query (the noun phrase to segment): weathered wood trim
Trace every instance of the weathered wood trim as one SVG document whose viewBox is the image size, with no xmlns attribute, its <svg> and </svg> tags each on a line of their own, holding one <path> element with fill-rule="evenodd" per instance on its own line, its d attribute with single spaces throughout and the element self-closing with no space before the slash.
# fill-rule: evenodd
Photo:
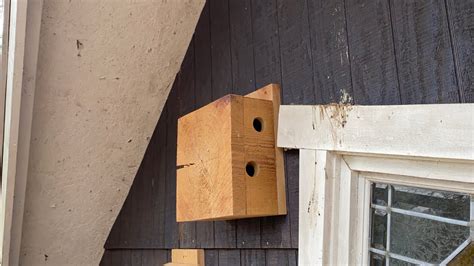
<svg viewBox="0 0 474 266">
<path fill-rule="evenodd" d="M 352 170 L 362 172 L 382 173 L 389 174 L 415 177 L 432 180 L 440 180 L 465 183 L 464 186 L 474 188 L 474 163 L 467 161 L 455 161 L 429 160 L 417 158 L 403 158 L 376 156 L 355 155 L 343 155 L 344 159 Z"/>
<path fill-rule="evenodd" d="M 8 55 L 8 48 L 10 17 L 10 0 L 5 0 L 3 10 L 3 34 L 1 56 L 1 60 L 0 83 L 0 95 L 3 95 L 0 99 L 0 118 L 2 122 L 0 133 L 0 139 L 3 147 L 4 129 L 5 107 L 5 103 L 7 71 L 6 72 L 7 67 L 8 59 L 7 61 Z M 0 153 L 0 159 L 3 159 L 3 154 Z"/>
<path fill-rule="evenodd" d="M 398 155 L 405 156 L 416 156 L 436 158 L 474 160 L 474 104 L 444 104 L 440 105 L 409 105 L 375 106 L 327 105 L 305 106 L 280 106 L 279 127 L 277 141 L 278 147 L 328 150 L 332 151 Z"/>
<path fill-rule="evenodd" d="M 328 106 L 282 106 L 280 110 L 278 145 L 289 148 L 300 148 L 299 235 L 299 264 L 304 265 L 344 265 L 354 262 L 358 265 L 365 265 L 369 263 L 368 254 L 369 242 L 371 183 L 378 182 L 440 189 L 474 194 L 474 179 L 472 175 L 474 171 L 474 121 L 472 113 L 474 105 L 454 105 L 395 106 L 377 106 L 373 107 L 332 105 Z"/>
<path fill-rule="evenodd" d="M 43 1 L 28 0 L 30 1 L 10 1 L 10 7 L 7 73 L 6 82 L 5 118 L 2 177 L 2 210 L 0 232 L 2 244 L 2 265 L 18 265 L 20 250 L 27 174 L 32 120 L 33 112 L 34 93 L 36 81 L 36 67 L 38 54 L 42 7 Z"/>
<path fill-rule="evenodd" d="M 347 265 L 354 261 L 358 265 L 368 265 L 370 193 L 371 182 L 378 182 L 422 187 L 462 192 L 474 194 L 474 183 L 471 175 L 468 180 L 464 178 L 465 169 L 456 170 L 459 164 L 451 162 L 453 168 L 446 172 L 446 168 L 430 167 L 425 160 L 418 160 L 411 157 L 405 161 L 405 165 L 398 165 L 400 171 L 407 175 L 396 175 L 383 172 L 384 168 L 394 173 L 395 168 L 390 164 L 391 159 L 375 161 L 373 157 L 361 157 L 356 159 L 354 155 L 347 157 L 336 152 L 317 150 L 300 149 L 300 154 L 299 243 L 299 261 L 301 265 Z M 422 167 L 425 167 L 432 173 L 424 177 L 419 174 Z M 369 159 L 375 165 L 387 163 L 386 167 L 370 168 Z M 443 175 L 448 173 L 453 175 L 440 179 Z M 359 161 L 368 160 L 363 164 Z"/>
<path fill-rule="evenodd" d="M 323 169 L 326 163 L 326 152 L 318 154 L 316 150 L 308 150 L 302 149 L 300 150 L 299 195 L 299 232 L 306 232 L 306 234 L 299 233 L 299 247 L 307 247 L 299 250 L 298 260 L 301 265 L 306 265 L 311 262 L 318 264 L 322 263 L 322 254 L 324 239 L 324 204 L 316 204 L 324 200 L 325 194 L 324 185 L 325 181 Z"/>
</svg>

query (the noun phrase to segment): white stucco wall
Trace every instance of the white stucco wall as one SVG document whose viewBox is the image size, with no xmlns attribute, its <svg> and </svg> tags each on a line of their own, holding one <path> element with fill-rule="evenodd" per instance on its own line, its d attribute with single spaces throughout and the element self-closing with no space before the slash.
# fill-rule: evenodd
<svg viewBox="0 0 474 266">
<path fill-rule="evenodd" d="M 83 0 L 49 0 L 44 2 L 41 31 L 28 175 L 20 259 L 21 265 L 97 265 L 102 255 L 104 242 L 127 194 L 162 109 L 164 103 L 194 31 L 204 0 L 145 0 L 129 1 L 109 0 L 103 1 Z"/>
</svg>

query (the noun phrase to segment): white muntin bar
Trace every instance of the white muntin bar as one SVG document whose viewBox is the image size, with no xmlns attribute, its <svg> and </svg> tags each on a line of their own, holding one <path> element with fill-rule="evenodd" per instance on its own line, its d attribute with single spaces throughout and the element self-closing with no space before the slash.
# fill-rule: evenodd
<svg viewBox="0 0 474 266">
<path fill-rule="evenodd" d="M 453 259 L 462 251 L 468 246 L 471 241 L 472 240 L 468 239 L 465 241 L 459 246 L 444 260 L 439 264 L 441 265 L 445 265 L 451 261 Z"/>
<path fill-rule="evenodd" d="M 471 222 L 447 218 L 434 215 L 407 210 L 396 208 L 391 208 L 390 211 L 393 212 L 411 216 L 428 219 L 441 222 L 452 224 L 469 227 L 471 223 Z M 372 204 L 372 207 L 376 209 L 384 210 L 388 212 L 387 207 L 374 204 Z"/>
<path fill-rule="evenodd" d="M 387 262 L 388 260 L 389 262 L 389 258 L 395 258 L 395 259 L 419 265 L 434 265 L 424 261 L 418 260 L 408 257 L 390 252 L 389 252 L 374 248 L 369 248 L 370 251 L 377 254 L 385 256 Z"/>
<path fill-rule="evenodd" d="M 390 264 L 390 251 L 391 231 L 391 217 L 392 197 L 392 186 L 390 185 L 388 185 L 388 199 L 386 211 L 387 211 L 387 231 L 386 248 L 388 255 L 386 259 L 386 266 L 389 266 Z"/>
<path fill-rule="evenodd" d="M 474 193 L 472 196 L 471 194 L 470 209 L 470 235 L 471 241 L 474 241 Z"/>
</svg>

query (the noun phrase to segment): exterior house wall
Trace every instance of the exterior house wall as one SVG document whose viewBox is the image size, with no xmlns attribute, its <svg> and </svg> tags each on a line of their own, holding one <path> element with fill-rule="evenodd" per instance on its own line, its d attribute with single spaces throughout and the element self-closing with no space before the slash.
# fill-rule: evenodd
<svg viewBox="0 0 474 266">
<path fill-rule="evenodd" d="M 103 252 L 103 245 L 131 185 L 162 109 L 191 38 L 204 1 L 66 1 L 44 1 L 42 18 L 35 98 L 20 258 L 20 265 L 98 265 Z"/>
<path fill-rule="evenodd" d="M 194 110 L 228 93 L 245 94 L 269 83 L 281 83 L 283 104 L 322 104 L 340 102 L 369 105 L 473 102 L 473 38 L 472 29 L 474 6 L 468 1 L 443 0 L 427 1 L 413 1 L 365 0 L 361 1 L 277 0 L 208 0 L 201 16 L 195 33 L 153 136 L 127 199 L 105 244 L 106 251 L 102 260 L 102 265 L 144 265 L 169 261 L 169 250 L 173 248 L 206 248 L 206 265 L 297 265 L 298 240 L 298 152 L 292 151 L 285 152 L 288 216 L 220 222 L 175 223 L 176 121 L 178 117 Z"/>
</svg>

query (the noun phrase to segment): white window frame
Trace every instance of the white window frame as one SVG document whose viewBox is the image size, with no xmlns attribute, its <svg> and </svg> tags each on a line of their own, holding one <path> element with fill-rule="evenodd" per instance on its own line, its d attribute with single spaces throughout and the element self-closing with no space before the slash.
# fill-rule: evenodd
<svg viewBox="0 0 474 266">
<path fill-rule="evenodd" d="M 4 9 L 4 45 L 3 50 L 1 83 L 0 88 L 5 98 L 0 100 L 0 106 L 4 106 L 4 113 L 0 110 L 0 117 L 4 118 L 3 135 L 2 170 L 0 204 L 0 265 L 19 265 L 25 199 L 29 157 L 29 153 L 34 99 L 36 85 L 37 63 L 39 51 L 40 30 L 42 13 L 43 0 L 32 0 L 20 1 L 4 0 L 5 4 Z"/>
<path fill-rule="evenodd" d="M 299 265 L 346 265 L 351 264 L 364 265 L 369 263 L 369 220 L 371 183 L 376 182 L 430 188 L 474 194 L 474 104 L 451 104 L 445 105 L 361 106 L 340 105 L 310 106 L 280 106 L 278 137 L 277 142 L 279 147 L 300 149 L 299 212 Z M 471 207 L 471 225 L 474 224 L 473 212 Z M 471 242 L 474 238 L 474 233 L 471 229 Z"/>
</svg>

